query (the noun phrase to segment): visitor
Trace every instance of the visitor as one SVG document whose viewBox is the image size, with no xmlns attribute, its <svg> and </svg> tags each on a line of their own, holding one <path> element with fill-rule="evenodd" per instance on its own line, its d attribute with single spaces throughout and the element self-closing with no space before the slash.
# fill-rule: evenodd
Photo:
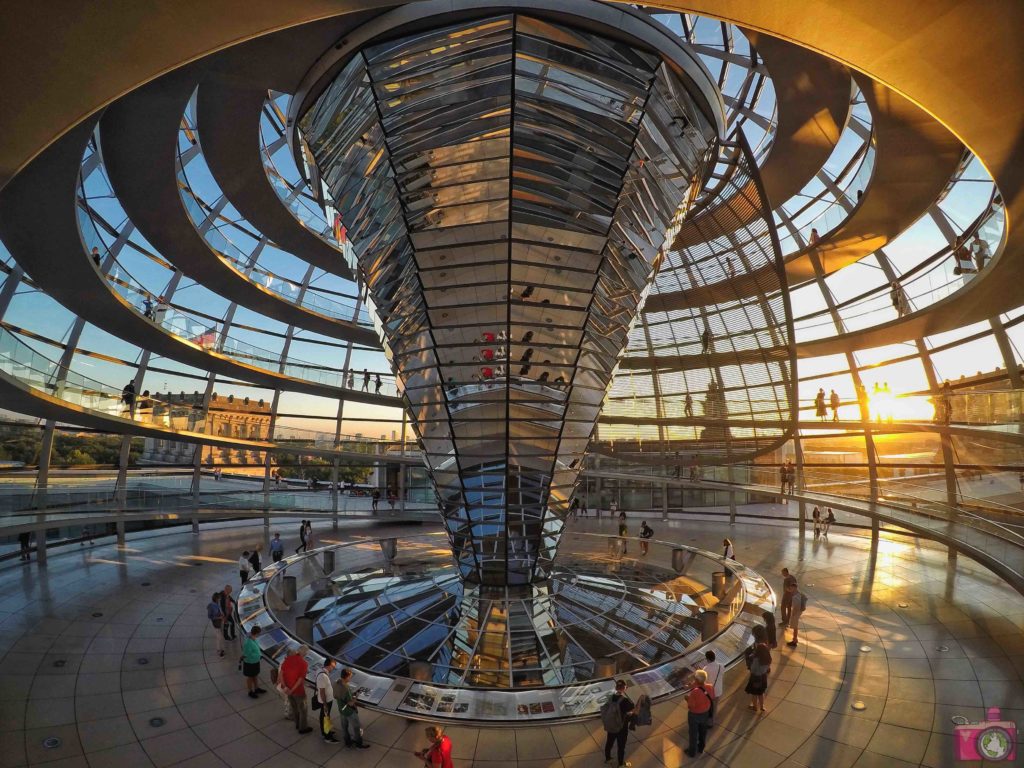
<svg viewBox="0 0 1024 768">
<path fill-rule="evenodd" d="M 342 733 L 344 741 L 346 747 L 365 749 L 370 747 L 363 740 L 361 723 L 359 715 L 357 698 L 350 685 L 353 674 L 351 669 L 343 668 L 334 689 L 334 694 L 339 706 L 339 712 L 342 722 Z"/>
<path fill-rule="evenodd" d="M 280 673 L 281 684 L 289 696 L 294 723 L 299 734 L 311 733 L 312 729 L 308 724 L 305 684 L 305 679 L 308 669 L 308 664 L 305 658 L 309 648 L 303 644 L 292 649 L 281 666 Z"/>
<path fill-rule="evenodd" d="M 712 334 L 709 328 L 706 327 L 701 335 L 702 354 L 709 354 L 712 348 L 713 341 Z"/>
<path fill-rule="evenodd" d="M 397 499 L 397 495 L 393 488 L 388 488 L 387 493 L 387 500 L 389 504 L 390 510 L 393 512 L 395 508 Z"/>
<path fill-rule="evenodd" d="M 225 586 L 220 594 L 220 604 L 222 611 L 223 618 L 222 627 L 222 632 L 224 640 L 232 641 L 237 640 L 235 616 L 235 602 L 232 596 L 233 589 L 230 584 Z"/>
<path fill-rule="evenodd" d="M 691 396 L 689 392 L 686 392 L 684 402 L 684 414 L 686 418 L 693 418 L 693 401 Z"/>
<path fill-rule="evenodd" d="M 894 309 L 897 312 L 898 316 L 903 316 L 903 311 L 902 310 L 903 306 L 900 287 L 898 281 L 892 281 L 890 287 L 890 299 Z"/>
<path fill-rule="evenodd" d="M 820 240 L 820 236 L 816 228 L 812 228 L 810 234 L 810 246 L 816 246 Z"/>
<path fill-rule="evenodd" d="M 606 739 L 604 755 L 606 763 L 612 760 L 612 747 L 617 745 L 617 761 L 616 765 L 620 768 L 627 766 L 625 759 L 625 750 L 629 729 L 630 719 L 633 714 L 634 704 L 626 694 L 626 681 L 620 679 L 615 682 L 615 691 L 602 707 L 601 712 L 602 724 L 606 733 Z"/>
<path fill-rule="evenodd" d="M 260 693 L 267 693 L 259 685 L 258 677 L 260 673 L 261 650 L 258 640 L 261 633 L 261 627 L 256 625 L 251 628 L 250 634 L 242 644 L 242 670 L 245 678 L 249 698 L 256 699 Z"/>
<path fill-rule="evenodd" d="M 251 565 L 249 560 L 250 552 L 246 550 L 239 559 L 238 564 L 239 568 L 240 580 L 243 587 L 246 584 L 249 578 Z"/>
<path fill-rule="evenodd" d="M 971 246 L 971 251 L 979 273 L 983 270 L 987 262 L 991 257 L 991 252 L 988 243 L 980 237 L 980 233 L 976 231 Z"/>
<path fill-rule="evenodd" d="M 618 535 L 621 545 L 621 554 L 624 555 L 628 553 L 628 545 L 627 541 L 628 533 L 628 528 L 624 511 L 619 515 L 618 522 Z"/>
<path fill-rule="evenodd" d="M 785 463 L 780 466 L 780 482 L 781 484 L 780 495 L 785 495 L 786 493 L 788 481 L 788 464 Z"/>
<path fill-rule="evenodd" d="M 270 545 L 270 550 L 273 562 L 279 562 L 283 557 L 283 542 L 280 537 L 280 533 L 275 533 Z"/>
<path fill-rule="evenodd" d="M 451 739 L 445 734 L 440 726 L 433 725 L 425 728 L 425 733 L 430 743 L 428 747 L 413 753 L 416 757 L 423 760 L 425 768 L 453 768 Z"/>
<path fill-rule="evenodd" d="M 350 371 L 347 378 L 347 383 L 346 388 L 350 390 L 355 390 L 355 383 L 354 374 Z"/>
<path fill-rule="evenodd" d="M 372 494 L 371 501 L 371 508 L 373 513 L 376 514 L 378 510 L 379 503 L 381 496 L 380 490 L 375 488 Z"/>
<path fill-rule="evenodd" d="M 712 650 L 705 651 L 705 662 L 702 668 L 707 676 L 707 681 L 713 690 L 713 697 L 708 717 L 707 728 L 712 728 L 714 724 L 715 710 L 715 702 L 719 700 L 723 694 L 725 669 L 724 665 L 716 660 L 716 653 Z"/>
<path fill-rule="evenodd" d="M 313 709 L 318 712 L 319 722 L 319 732 L 324 741 L 330 743 L 337 743 L 337 739 L 334 734 L 331 716 L 331 710 L 334 702 L 333 685 L 330 674 L 336 665 L 336 661 L 328 656 L 316 677 Z"/>
<path fill-rule="evenodd" d="M 306 537 L 305 535 L 306 546 L 310 549 L 316 549 L 315 537 L 312 526 L 311 520 L 307 520 L 305 524 Z"/>
<path fill-rule="evenodd" d="M 304 552 L 308 551 L 307 544 L 307 521 L 303 519 L 300 523 L 299 538 L 300 536 L 300 544 L 295 551 L 297 555 L 300 551 Z"/>
<path fill-rule="evenodd" d="M 827 538 L 831 526 L 836 520 L 832 507 L 827 507 L 826 517 L 823 523 L 823 527 L 822 534 Z"/>
<path fill-rule="evenodd" d="M 714 699 L 714 688 L 707 683 L 708 675 L 704 669 L 698 669 L 694 674 L 694 684 L 688 693 L 686 698 L 688 713 L 689 747 L 683 751 L 691 758 L 703 753 L 705 746 L 710 714 Z"/>
<path fill-rule="evenodd" d="M 942 386 L 940 394 L 940 401 L 941 419 L 943 424 L 948 425 L 951 423 L 952 411 L 953 406 L 952 397 L 952 391 L 950 382 L 947 379 Z"/>
<path fill-rule="evenodd" d="M 251 573 L 255 575 L 262 569 L 261 565 L 260 548 L 258 545 L 250 554 L 249 559 L 249 563 L 251 567 Z"/>
<path fill-rule="evenodd" d="M 790 594 L 787 590 L 790 584 L 797 585 L 797 579 L 790 573 L 789 569 L 784 567 L 781 571 L 783 578 L 783 584 L 781 601 L 780 605 L 781 613 L 781 620 L 780 622 L 783 627 L 787 626 L 790 618 L 792 602 Z"/>
<path fill-rule="evenodd" d="M 375 377 L 375 394 L 379 394 L 382 387 L 382 381 L 381 377 L 378 372 Z"/>
<path fill-rule="evenodd" d="M 813 531 L 813 535 L 815 539 L 819 537 L 821 530 L 821 513 L 819 508 L 816 504 L 812 509 Z"/>
<path fill-rule="evenodd" d="M 647 556 L 649 549 L 649 541 L 653 536 L 654 532 L 652 528 L 648 525 L 647 521 L 643 521 L 639 532 L 641 556 Z"/>
<path fill-rule="evenodd" d="M 726 538 L 723 541 L 723 557 L 728 560 L 734 560 L 735 556 L 734 547 L 730 539 Z M 732 570 L 726 564 L 725 569 L 725 574 L 726 578 L 731 578 L 733 574 Z"/>
<path fill-rule="evenodd" d="M 152 301 L 149 295 L 146 295 L 143 301 L 143 313 L 145 318 L 149 319 L 153 319 L 154 306 Z"/>
<path fill-rule="evenodd" d="M 588 518 L 588 510 L 587 505 L 585 500 L 581 503 L 580 510 L 580 516 L 584 518 Z M 1024 481 L 1022 481 L 1022 492 L 1024 492 Z M 1024 477 L 1024 473 L 1022 473 L 1022 477 Z"/>
<path fill-rule="evenodd" d="M 726 262 L 726 272 L 727 276 L 730 280 L 734 280 L 737 274 L 734 264 L 731 257 L 727 257 Z"/>
<path fill-rule="evenodd" d="M 819 421 L 825 421 L 827 418 L 827 411 L 825 401 L 825 393 L 823 388 L 819 388 L 818 392 L 815 398 L 816 415 Z"/>
<path fill-rule="evenodd" d="M 91 250 L 91 256 L 94 263 L 97 269 L 101 268 L 102 259 L 98 247 L 94 246 Z"/>
<path fill-rule="evenodd" d="M 754 628 L 755 644 L 747 650 L 745 659 L 749 670 L 748 682 L 744 689 L 751 697 L 751 701 L 748 707 L 751 711 L 764 712 L 764 698 L 768 685 L 768 678 L 772 661 L 771 652 L 766 641 L 766 633 L 764 627 L 759 625 Z"/>
<path fill-rule="evenodd" d="M 121 396 L 121 400 L 124 406 L 122 414 L 127 413 L 129 418 L 133 418 L 136 392 L 136 389 L 133 381 L 129 381 L 122 390 Z"/>
<path fill-rule="evenodd" d="M 30 533 L 26 531 L 18 534 L 19 546 L 20 560 L 24 562 L 30 562 Z"/>
<path fill-rule="evenodd" d="M 831 388 L 829 400 L 831 409 L 833 413 L 832 422 L 838 422 L 838 410 L 840 406 L 840 398 L 834 389 Z"/>
<path fill-rule="evenodd" d="M 790 494 L 794 493 L 797 470 L 791 458 L 788 462 L 788 485 Z"/>
<path fill-rule="evenodd" d="M 153 319 L 155 323 L 162 326 L 169 307 L 168 303 L 164 295 L 158 296 L 156 307 L 154 309 Z"/>
<path fill-rule="evenodd" d="M 362 385 L 362 391 L 367 393 L 370 383 L 371 377 L 367 369 L 364 368 L 363 380 Z"/>
<path fill-rule="evenodd" d="M 791 641 L 787 643 L 787 647 L 796 648 L 798 644 L 799 621 L 806 607 L 807 599 L 805 595 L 799 591 L 797 584 L 793 583 L 786 586 L 786 591 L 790 594 L 791 608 L 789 626 L 792 631 L 792 637 Z"/>
<path fill-rule="evenodd" d="M 218 592 L 212 594 L 210 602 L 207 607 L 207 611 L 208 619 L 214 629 L 216 650 L 221 658 L 225 655 L 224 647 L 223 624 L 224 614 L 221 606 L 222 594 Z"/>
</svg>

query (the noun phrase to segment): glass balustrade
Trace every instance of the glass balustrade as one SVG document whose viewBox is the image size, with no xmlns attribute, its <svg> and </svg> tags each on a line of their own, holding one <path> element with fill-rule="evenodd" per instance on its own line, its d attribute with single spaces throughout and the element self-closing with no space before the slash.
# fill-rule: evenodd
<svg viewBox="0 0 1024 768">
<path fill-rule="evenodd" d="M 282 426 L 275 427 L 272 437 L 267 432 L 265 426 L 216 424 L 208 419 L 201 400 L 190 394 L 151 394 L 147 391 L 126 396 L 125 391 L 74 372 L 35 351 L 9 331 L 0 327 L 0 372 L 25 385 L 72 405 L 103 414 L 133 420 L 149 426 L 175 431 L 196 432 L 230 440 L 245 441 L 265 441 L 320 450 L 339 450 L 373 455 L 381 450 L 391 450 L 399 444 L 355 435 L 341 435 L 336 439 L 333 433 Z"/>
<path fill-rule="evenodd" d="M 306 381 L 327 386 L 391 396 L 398 394 L 394 375 L 389 373 L 370 372 L 371 380 L 365 383 L 362 371 L 328 370 L 305 361 L 290 359 L 281 364 L 280 353 L 256 346 L 231 336 L 221 322 L 199 316 L 161 302 L 115 260 L 105 278 L 109 288 L 122 297 L 132 308 L 145 315 L 164 330 L 213 352 L 223 354 L 239 362 Z M 104 256 L 109 251 L 90 215 L 85 209 L 78 208 L 80 231 L 87 250 L 97 247 Z M 378 374 L 381 381 L 379 392 L 376 383 Z M 147 316 L 146 300 L 151 303 Z"/>
<path fill-rule="evenodd" d="M 330 298 L 314 289 L 303 289 L 298 283 L 282 278 L 251 263 L 250 254 L 235 245 L 216 225 L 203 230 L 203 237 L 213 251 L 244 277 L 288 302 L 321 315 L 344 322 L 355 323 L 363 327 L 372 327 L 372 322 L 365 306 L 359 306 L 355 298 Z M 179 180 L 179 189 L 186 209 L 195 226 L 200 227 L 207 217 L 206 211 L 182 175 Z"/>
</svg>

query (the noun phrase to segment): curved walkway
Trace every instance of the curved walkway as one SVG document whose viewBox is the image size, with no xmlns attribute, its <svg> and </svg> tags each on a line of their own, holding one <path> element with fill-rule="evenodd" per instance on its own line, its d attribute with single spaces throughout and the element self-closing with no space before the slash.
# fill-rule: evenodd
<svg viewBox="0 0 1024 768">
<path fill-rule="evenodd" d="M 671 485 L 722 491 L 736 491 L 771 496 L 785 501 L 791 500 L 821 507 L 827 507 L 901 527 L 915 534 L 927 537 L 967 555 L 987 567 L 1024 596 L 1024 536 L 1005 527 L 974 514 L 938 504 L 916 507 L 882 498 L 875 502 L 828 493 L 803 492 L 780 494 L 777 486 L 697 480 L 679 480 L 671 478 L 658 478 L 659 482 Z M 625 473 L 598 471 L 589 475 L 635 482 L 636 476 Z M 603 455 L 616 456 L 615 452 L 597 449 Z M 629 459 L 642 463 L 634 456 Z"/>
<path fill-rule="evenodd" d="M 818 275 L 828 275 L 872 253 L 913 224 L 941 194 L 955 171 L 963 150 L 960 141 L 940 123 L 911 102 L 893 91 L 861 75 L 855 76 L 871 110 L 875 148 L 874 171 L 862 199 L 842 224 L 830 232 L 822 232 L 818 243 L 786 257 L 787 282 L 793 287 Z M 724 302 L 755 295 L 759 283 L 756 271 L 737 281 L 727 280 L 683 290 L 649 295 L 644 311 L 669 311 Z"/>
<path fill-rule="evenodd" d="M 811 9 L 802 4 L 782 8 L 775 4 L 752 4 L 737 0 L 672 0 L 666 5 L 747 27 L 794 42 L 838 60 L 884 84 L 944 123 L 981 161 L 993 177 L 1007 207 L 1008 233 L 1003 252 L 963 290 L 930 306 L 929 310 L 871 329 L 809 343 L 807 355 L 839 354 L 850 349 L 867 348 L 951 331 L 1016 308 L 1020 303 L 1020 276 L 1024 269 L 1024 228 L 1015 223 L 1024 220 L 1024 66 L 1018 31 L 1024 24 L 1024 5 L 1011 1 L 944 6 L 940 23 L 922 24 L 909 7 L 878 0 L 858 4 L 856 14 L 842 0 L 828 0 Z M 992 60 L 999 61 L 999 74 L 993 77 Z M 949 57 L 950 45 L 955 47 L 959 56 Z"/>
<path fill-rule="evenodd" d="M 801 191 L 826 163 L 837 143 L 848 118 L 850 107 L 851 77 L 849 70 L 833 60 L 789 42 L 745 28 L 743 32 L 762 59 L 772 79 L 776 97 L 778 120 L 770 151 L 760 170 L 765 193 L 772 208 L 779 206 Z"/>
<path fill-rule="evenodd" d="M 41 289 L 77 315 L 112 334 L 151 352 L 198 368 L 266 387 L 378 405 L 400 405 L 399 398 L 341 388 L 304 380 L 240 362 L 227 355 L 213 352 L 165 330 L 139 313 L 112 290 L 84 251 L 77 217 L 87 215 L 76 207 L 73 196 L 82 156 L 92 131 L 92 123 L 88 120 L 50 148 L 0 193 L 0 235 L 15 259 Z M 69 190 L 64 207 L 58 201 L 42 206 L 38 201 L 49 198 L 59 189 Z"/>
<path fill-rule="evenodd" d="M 304 455 L 372 463 L 381 459 L 379 455 L 298 444 L 260 440 L 251 440 L 163 427 L 152 423 L 113 415 L 74 404 L 36 389 L 14 378 L 5 372 L 0 372 L 0 401 L 6 409 L 29 416 L 89 428 L 108 433 L 152 438 L 197 445 L 203 445 L 248 451 Z M 388 453 L 386 462 L 422 465 L 422 459 L 418 454 L 403 456 Z"/>
<path fill-rule="evenodd" d="M 775 88 L 777 122 L 770 150 L 760 169 L 761 179 L 769 209 L 773 210 L 795 196 L 822 168 L 838 142 L 850 110 L 851 76 L 849 70 L 832 60 L 788 42 L 745 29 L 743 33 L 762 58 Z M 711 221 L 720 217 L 736 228 L 752 220 L 758 212 L 739 196 L 735 199 L 713 199 L 709 210 L 701 211 Z M 683 224 L 672 246 L 676 250 L 696 245 L 714 237 L 719 228 L 712 223 L 705 228 L 700 213 Z M 728 214 L 712 213 L 721 208 L 729 209 Z"/>
<path fill-rule="evenodd" d="M 1024 64 L 1016 32 L 1024 23 L 1024 6 L 1012 0 L 945 6 L 939 23 L 921 24 L 914 9 L 882 0 L 861 2 L 855 15 L 842 0 L 825 0 L 811 8 L 799 3 L 785 8 L 736 0 L 674 0 L 666 6 L 722 19 L 794 42 L 838 60 L 890 86 L 948 125 L 990 170 L 1007 203 L 1010 222 L 1024 218 L 1024 163 L 1020 163 L 1024 113 Z M 206 9 L 201 25 L 188 13 L 148 25 L 146 6 L 122 2 L 96 9 L 76 21 L 76 42 L 55 39 L 54 25 L 31 4 L 11 9 L 3 43 L 15 65 L 0 70 L 0 84 L 7 100 L 5 141 L 0 148 L 0 185 L 4 183 L 67 130 L 120 95 L 186 62 L 243 40 L 331 16 L 337 11 L 308 0 L 285 4 L 258 0 Z M 1019 304 L 1018 277 L 1024 264 L 1024 231 L 1012 225 L 1006 251 L 972 286 L 972 300 L 928 315 L 927 332 L 933 334 L 984 319 Z M 924 335 L 915 331 L 924 321 L 900 326 L 901 339 Z M 110 40 L 102 56 L 92 56 L 95 40 Z M 993 77 L 991 63 L 995 55 L 1000 63 L 999 77 Z M 140 27 L 148 29 L 144 42 L 135 35 Z M 45 58 L 33 55 L 42 49 L 50 53 Z M 948 56 L 952 44 L 961 55 Z"/>
<path fill-rule="evenodd" d="M 666 4 L 678 10 L 719 18 L 797 43 L 838 60 L 886 84 L 943 121 L 984 162 L 1001 190 L 1011 223 L 1024 218 L 1024 163 L 1020 163 L 1024 112 L 1024 62 L 1015 32 L 1024 24 L 1024 6 L 1012 0 L 998 0 L 978 6 L 963 4 L 944 7 L 940 23 L 922 24 L 912 9 L 882 0 L 861 3 L 855 15 L 842 0 L 825 0 L 812 8 L 797 4 L 783 8 L 734 0 L 677 0 Z M 14 65 L 0 70 L 0 84 L 7 100 L 5 141 L 0 148 L 0 185 L 5 184 L 43 149 L 83 119 L 144 82 L 157 78 L 186 61 L 212 53 L 235 43 L 333 16 L 337 11 L 308 0 L 285 4 L 259 0 L 207 8 L 201 25 L 187 14 L 148 24 L 148 6 L 124 2 L 90 9 L 90 13 L 76 20 L 76 41 L 55 39 L 55 26 L 30 4 L 10 10 L 3 43 Z M 948 331 L 1014 308 L 1019 302 L 1018 277 L 1024 265 L 1024 230 L 1012 223 L 1005 251 L 971 286 L 969 302 L 959 296 L 937 304 L 927 316 L 909 318 L 863 341 L 869 346 Z M 93 56 L 94 40 L 108 40 L 103 56 Z M 991 57 L 999 57 L 1000 76 L 992 77 Z M 148 29 L 144 41 L 136 36 L 139 28 Z M 953 44 L 961 55 L 947 55 Z M 49 51 L 45 58 L 34 55 L 39 50 Z"/>
<path fill-rule="evenodd" d="M 284 250 L 325 271 L 352 280 L 354 276 L 342 253 L 307 228 L 292 215 L 272 187 L 263 164 L 259 130 L 261 114 L 267 99 L 267 89 L 247 89 L 206 79 L 199 87 L 196 110 L 204 156 L 222 192 L 243 217 Z M 248 126 L 256 129 L 240 131 L 238 126 Z"/>
<path fill-rule="evenodd" d="M 374 329 L 325 316 L 288 301 L 250 280 L 218 256 L 198 232 L 187 214 L 179 192 L 176 166 L 179 125 L 187 103 L 201 75 L 201 68 L 187 67 L 127 95 L 106 110 L 100 122 L 102 152 L 110 181 L 127 215 L 144 236 L 163 256 L 189 276 L 225 298 L 282 322 L 335 338 L 372 346 L 379 343 Z M 247 128 L 258 133 L 258 122 Z"/>
<path fill-rule="evenodd" d="M 3 635 L 0 701 L 4 717 L 0 741 L 7 766 L 22 766 L 63 759 L 62 768 L 221 768 L 225 766 L 389 768 L 417 764 L 411 752 L 423 746 L 422 724 L 362 710 L 367 749 L 355 752 L 295 733 L 274 694 L 249 700 L 236 668 L 237 644 L 224 659 L 217 656 L 204 610 L 211 592 L 237 582 L 236 557 L 262 539 L 263 527 L 257 525 L 131 538 L 124 549 L 105 543 L 50 557 L 46 570 L 12 565 L 1 571 Z M 885 538 L 874 552 L 868 539 L 834 530 L 827 541 L 800 540 L 792 528 L 687 521 L 655 524 L 665 536 L 684 536 L 697 546 L 715 549 L 728 530 L 740 561 L 771 574 L 788 564 L 811 596 L 798 649 L 776 649 L 764 717 L 745 710 L 744 669 L 732 668 L 725 677 L 726 693 L 700 765 L 769 768 L 952 766 L 952 714 L 982 720 L 985 706 L 1000 706 L 1008 719 L 1024 720 L 1023 666 L 1024 599 L 964 560 L 950 574 L 944 552 L 911 541 Z M 596 721 L 553 727 L 502 729 L 455 727 L 449 729 L 458 768 L 585 768 L 602 763 L 603 736 Z M 654 724 L 630 734 L 627 756 L 635 768 L 674 768 L 691 763 L 682 753 L 687 737 L 685 706 L 679 699 L 654 707 Z M 365 528 L 317 526 L 322 539 L 350 540 L 365 533 Z M 578 528 L 614 534 L 613 521 L 580 521 Z M 291 551 L 296 524 L 279 527 Z M 61 740 L 53 750 L 41 745 L 50 736 Z M 378 525 L 374 537 L 396 531 Z"/>
<path fill-rule="evenodd" d="M 205 158 L 222 191 L 234 207 L 277 245 L 319 268 L 351 280 L 355 277 L 339 251 L 305 227 L 285 207 L 272 187 L 263 165 L 259 128 L 261 112 L 270 90 L 287 92 L 299 81 L 311 62 L 296 55 L 297 51 L 324 51 L 358 23 L 358 18 L 343 16 L 282 31 L 270 38 L 259 38 L 224 52 L 217 58 L 215 71 L 208 74 L 199 87 L 196 108 Z M 239 126 L 252 126 L 253 130 L 239 130 Z"/>
<path fill-rule="evenodd" d="M 990 438 L 1024 446 L 1024 424 L 1015 423 L 983 425 L 959 424 L 941 424 L 929 421 L 918 422 L 900 421 L 890 422 L 868 421 L 822 421 L 814 419 L 798 421 L 797 426 L 801 431 L 835 431 L 845 435 L 856 434 L 867 429 L 874 435 L 920 432 L 976 438 Z M 612 415 L 602 415 L 599 419 L 599 424 L 624 424 L 642 426 L 674 426 L 719 427 L 726 423 L 720 418 L 689 417 L 651 417 Z M 733 429 L 779 428 L 779 420 L 738 418 L 727 422 L 728 426 Z"/>
</svg>

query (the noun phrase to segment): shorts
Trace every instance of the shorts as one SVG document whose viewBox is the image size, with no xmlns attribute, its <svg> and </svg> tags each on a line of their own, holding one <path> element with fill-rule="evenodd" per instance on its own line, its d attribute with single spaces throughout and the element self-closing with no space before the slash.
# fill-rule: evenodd
<svg viewBox="0 0 1024 768">
<path fill-rule="evenodd" d="M 242 669 L 244 677 L 257 677 L 260 673 L 261 666 L 259 661 L 255 662 L 256 663 L 243 662 Z"/>
</svg>

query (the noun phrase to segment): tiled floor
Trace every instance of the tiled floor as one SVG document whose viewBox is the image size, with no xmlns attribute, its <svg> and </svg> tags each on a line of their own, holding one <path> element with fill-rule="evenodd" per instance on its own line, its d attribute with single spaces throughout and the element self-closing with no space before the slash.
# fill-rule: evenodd
<svg viewBox="0 0 1024 768">
<path fill-rule="evenodd" d="M 211 591 L 237 579 L 236 556 L 261 533 L 256 525 L 132 540 L 123 552 L 108 545 L 53 555 L 46 571 L 14 564 L 0 571 L 0 655 L 0 768 L 47 763 L 54 768 L 106 768 L 242 766 L 419 766 L 411 752 L 423 745 L 422 724 L 363 711 L 369 750 L 349 751 L 294 732 L 273 693 L 254 701 L 247 697 L 233 657 L 218 659 L 204 612 Z M 797 571 L 810 597 L 801 647 L 776 652 L 765 717 L 748 712 L 742 692 L 746 670 L 733 669 L 727 677 L 727 692 L 705 756 L 694 762 L 682 755 L 687 736 L 685 707 L 680 701 L 658 705 L 654 725 L 637 731 L 626 756 L 636 768 L 689 764 L 762 768 L 778 766 L 953 766 L 952 715 L 981 720 L 986 706 L 1001 706 L 1004 716 L 1024 725 L 1024 599 L 983 569 L 961 557 L 955 573 L 949 573 L 944 549 L 883 539 L 873 560 L 866 537 L 833 531 L 830 541 L 800 542 L 794 529 L 777 526 L 691 522 L 657 525 L 657 536 L 716 550 L 725 530 L 735 540 L 737 558 L 773 577 L 783 564 Z M 603 736 L 598 721 L 547 728 L 499 729 L 450 728 L 458 766 L 551 768 L 602 765 Z M 321 534 L 327 540 L 381 532 L 359 526 Z M 612 521 L 577 523 L 591 530 Z"/>
</svg>

